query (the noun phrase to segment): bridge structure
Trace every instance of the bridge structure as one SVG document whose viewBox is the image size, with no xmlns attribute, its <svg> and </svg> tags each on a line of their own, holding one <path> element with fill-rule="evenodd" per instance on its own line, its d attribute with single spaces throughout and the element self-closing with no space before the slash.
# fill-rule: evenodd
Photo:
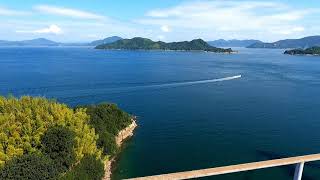
<svg viewBox="0 0 320 180">
<path fill-rule="evenodd" d="M 239 172 L 250 171 L 260 169 L 291 165 L 295 165 L 294 180 L 300 180 L 302 179 L 304 164 L 308 162 L 316 161 L 320 161 L 320 154 L 313 154 L 311 155 L 300 156 L 278 159 L 256 162 L 242 164 L 220 167 L 204 169 L 173 173 L 165 174 L 150 176 L 133 178 L 129 180 L 176 180 L 196 178 L 206 177 L 227 174 Z"/>
</svg>

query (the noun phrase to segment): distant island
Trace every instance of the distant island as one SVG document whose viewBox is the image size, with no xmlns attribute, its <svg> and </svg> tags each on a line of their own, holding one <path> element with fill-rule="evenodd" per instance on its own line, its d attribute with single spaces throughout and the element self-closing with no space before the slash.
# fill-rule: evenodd
<svg viewBox="0 0 320 180">
<path fill-rule="evenodd" d="M 232 53 L 233 51 L 232 49 L 228 48 L 229 49 L 217 48 L 209 45 L 208 43 L 201 39 L 197 39 L 190 41 L 174 42 L 168 43 L 160 41 L 156 42 L 146 38 L 136 37 L 135 38 L 129 39 L 124 39 L 108 44 L 102 44 L 95 47 L 97 49 L 116 49 L 137 50 L 164 50 L 185 51 L 203 51 L 221 53 Z"/>
<path fill-rule="evenodd" d="M 93 42 L 73 43 L 65 43 L 53 41 L 45 38 L 39 38 L 27 40 L 15 41 L 0 40 L 0 46 L 42 46 L 96 46 L 100 44 L 105 44 L 112 43 L 116 41 L 120 40 L 123 38 L 116 36 L 112 36 L 104 39 L 92 41 Z"/>
<path fill-rule="evenodd" d="M 216 47 L 246 47 L 256 43 L 263 43 L 262 41 L 258 40 L 240 40 L 234 39 L 230 40 L 218 39 L 220 40 L 208 41 L 207 41 L 209 45 Z"/>
<path fill-rule="evenodd" d="M 282 40 L 271 43 L 267 43 L 259 42 L 251 45 L 246 48 L 270 48 L 277 49 L 296 48 L 307 48 L 316 46 L 320 46 L 320 36 L 308 36 L 310 37 L 306 37 L 299 39 L 290 39 Z"/>
<path fill-rule="evenodd" d="M 320 47 L 312 47 L 311 48 L 303 49 L 299 49 L 287 50 L 283 53 L 285 54 L 294 55 L 315 55 L 319 56 L 320 54 Z"/>
<path fill-rule="evenodd" d="M 38 38 L 36 39 L 27 40 L 17 41 L 12 41 L 0 40 L 0 46 L 58 46 L 60 43 L 43 38 Z"/>
</svg>

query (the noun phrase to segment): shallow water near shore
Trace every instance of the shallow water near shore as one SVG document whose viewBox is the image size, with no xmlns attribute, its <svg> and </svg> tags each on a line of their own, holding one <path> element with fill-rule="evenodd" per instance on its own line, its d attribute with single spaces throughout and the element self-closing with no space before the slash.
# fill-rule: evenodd
<svg viewBox="0 0 320 180">
<path fill-rule="evenodd" d="M 237 54 L 221 54 L 194 52 L 154 51 L 102 51 L 89 48 L 65 47 L 36 48 L 18 47 L 0 47 L 0 95 L 11 94 L 17 96 L 24 95 L 43 96 L 56 99 L 71 106 L 103 102 L 114 102 L 128 112 L 138 116 L 138 126 L 133 137 L 128 141 L 115 166 L 113 178 L 118 179 L 214 167 L 298 155 L 303 155 L 320 152 L 320 58 L 309 56 L 291 56 L 282 54 L 283 50 L 253 49 L 239 48 Z M 291 180 L 294 166 L 289 166 L 206 178 L 203 179 L 226 180 L 263 180 L 272 179 Z M 303 180 L 315 180 L 320 178 L 320 162 L 306 164 Z M 216 82 L 210 80 L 230 77 L 240 75 L 241 78 Z"/>
</svg>

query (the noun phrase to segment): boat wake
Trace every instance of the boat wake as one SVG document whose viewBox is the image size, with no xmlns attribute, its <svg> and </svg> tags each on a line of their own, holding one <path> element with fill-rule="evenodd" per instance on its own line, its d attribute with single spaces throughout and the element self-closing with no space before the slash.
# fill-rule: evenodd
<svg viewBox="0 0 320 180">
<path fill-rule="evenodd" d="M 69 101 L 71 102 L 79 99 L 80 98 L 93 98 L 106 95 L 115 94 L 125 94 L 136 91 L 147 90 L 159 90 L 165 88 L 173 88 L 185 86 L 190 86 L 200 84 L 206 84 L 210 83 L 228 81 L 238 79 L 242 77 L 241 75 L 235 75 L 237 76 L 232 76 L 228 77 L 212 79 L 194 81 L 174 82 L 158 84 L 141 85 L 122 87 L 116 87 L 110 88 L 106 87 L 100 88 L 94 87 L 96 88 L 80 89 L 57 90 L 53 90 L 50 92 L 49 97 L 56 97 L 60 100 L 64 101 L 65 102 Z M 23 93 L 26 94 L 33 95 L 30 91 L 29 93 Z M 37 95 L 41 95 L 43 94 L 35 94 Z M 44 93 L 43 95 L 48 95 Z"/>
<path fill-rule="evenodd" d="M 228 81 L 238 79 L 242 77 L 241 75 L 235 75 L 237 76 L 233 76 L 227 77 L 214 79 L 202 80 L 194 81 L 176 82 L 159 84 L 147 85 L 132 86 L 126 87 L 111 88 L 107 88 L 95 89 L 94 91 L 90 91 L 86 90 L 81 93 L 80 91 L 72 93 L 74 94 L 78 94 L 78 96 L 74 96 L 70 94 L 70 96 L 66 96 L 62 98 L 60 98 L 64 101 L 69 101 L 71 102 L 80 98 L 93 98 L 101 96 L 108 94 L 114 94 L 112 95 L 119 94 L 126 94 L 130 92 L 138 91 L 143 90 L 149 90 L 147 89 L 155 90 L 165 88 L 172 88 L 186 86 L 190 86 L 198 84 L 204 84 L 218 82 Z"/>
<path fill-rule="evenodd" d="M 232 80 L 238 79 L 242 77 L 241 75 L 235 75 L 237 76 L 232 76 L 223 78 L 213 79 L 204 80 L 194 81 L 181 82 L 171 83 L 160 84 L 152 85 L 140 86 L 136 86 L 137 89 L 137 87 L 150 88 L 155 88 L 172 87 L 184 86 L 188 85 L 203 84 L 217 82 L 227 81 Z"/>
</svg>

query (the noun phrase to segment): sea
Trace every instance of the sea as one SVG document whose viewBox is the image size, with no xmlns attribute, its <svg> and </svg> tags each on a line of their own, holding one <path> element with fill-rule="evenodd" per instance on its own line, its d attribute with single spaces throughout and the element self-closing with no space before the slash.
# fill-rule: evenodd
<svg viewBox="0 0 320 180">
<path fill-rule="evenodd" d="M 121 179 L 208 168 L 287 157 L 320 153 L 320 57 L 283 55 L 284 50 L 274 49 L 257 49 L 233 48 L 239 53 L 231 54 L 220 54 L 200 52 L 150 51 L 95 50 L 91 47 L 0 47 L 0 96 L 20 96 L 25 95 L 40 96 L 54 99 L 71 107 L 82 104 L 94 104 L 104 102 L 116 103 L 122 109 L 138 117 L 138 126 L 133 137 L 126 142 L 113 167 L 113 179 Z M 204 178 L 216 180 L 293 180 L 294 166 L 286 166 Z M 320 180 L 320 162 L 305 163 L 303 180 Z"/>
</svg>

